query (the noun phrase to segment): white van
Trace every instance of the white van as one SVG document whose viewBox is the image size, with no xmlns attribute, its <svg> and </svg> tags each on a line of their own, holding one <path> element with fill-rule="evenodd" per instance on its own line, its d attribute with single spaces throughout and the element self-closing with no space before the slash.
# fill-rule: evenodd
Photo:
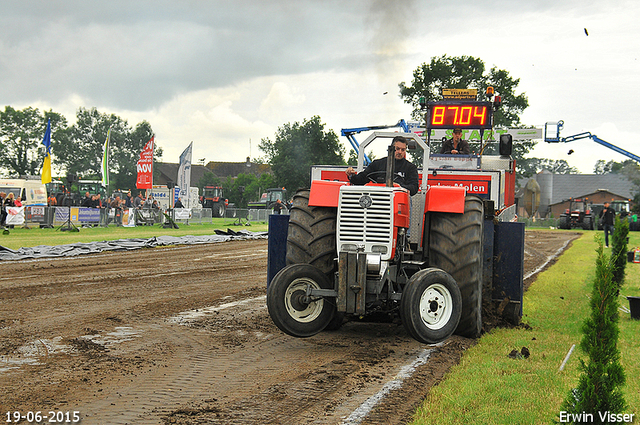
<svg viewBox="0 0 640 425">
<path fill-rule="evenodd" d="M 41 183 L 40 178 L 31 180 L 27 179 L 0 179 L 0 192 L 5 192 L 8 196 L 9 192 L 14 193 L 14 198 L 21 197 L 23 206 L 47 206 L 47 193 L 45 185 Z"/>
</svg>

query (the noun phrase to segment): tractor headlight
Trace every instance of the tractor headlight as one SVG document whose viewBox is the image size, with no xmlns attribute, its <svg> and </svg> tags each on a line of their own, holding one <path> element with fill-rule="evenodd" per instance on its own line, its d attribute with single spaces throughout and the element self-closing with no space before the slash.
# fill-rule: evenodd
<svg viewBox="0 0 640 425">
<path fill-rule="evenodd" d="M 370 248 L 373 253 L 382 254 L 386 254 L 388 250 L 387 246 L 385 245 L 374 245 Z"/>
<path fill-rule="evenodd" d="M 341 251 L 352 252 L 357 252 L 359 251 L 359 247 L 358 244 L 352 243 L 346 243 L 341 245 Z"/>
</svg>

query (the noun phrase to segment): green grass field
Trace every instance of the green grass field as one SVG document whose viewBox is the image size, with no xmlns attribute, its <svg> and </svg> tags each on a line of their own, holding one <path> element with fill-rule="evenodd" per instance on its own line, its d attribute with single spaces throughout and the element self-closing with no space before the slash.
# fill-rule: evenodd
<svg viewBox="0 0 640 425">
<path fill-rule="evenodd" d="M 435 424 L 549 424 L 557 420 L 563 400 L 570 390 L 578 385 L 579 359 L 588 360 L 578 346 L 582 338 L 581 327 L 590 310 L 588 300 L 593 284 L 597 244 L 593 237 L 603 232 L 584 232 L 551 268 L 540 274 L 525 295 L 523 322 L 531 328 L 496 329 L 481 337 L 476 345 L 464 354 L 461 363 L 453 368 L 444 381 L 432 390 L 414 417 L 412 425 Z M 620 311 L 620 328 L 619 347 L 626 375 L 625 398 L 629 408 L 627 413 L 634 414 L 634 423 L 640 423 L 640 363 L 640 320 L 631 320 L 630 314 Z M 640 264 L 627 263 L 625 282 L 619 300 L 621 306 L 629 307 L 627 296 L 640 296 Z M 532 355 L 527 359 L 512 359 L 507 356 L 511 351 L 527 347 Z M 630 232 L 629 249 L 640 246 L 640 233 Z M 563 372 L 558 369 L 574 343 L 576 347 Z"/>
<path fill-rule="evenodd" d="M 15 228 L 10 230 L 8 235 L 0 234 L 0 246 L 16 250 L 22 247 L 30 247 L 42 245 L 54 246 L 75 243 L 137 238 L 147 239 L 156 236 L 169 235 L 173 236 L 198 235 L 212 235 L 217 228 L 225 230 L 229 228 L 235 231 L 245 230 L 255 232 L 267 231 L 267 222 L 252 222 L 250 226 L 235 226 L 236 219 L 212 218 L 212 224 L 197 224 L 187 225 L 178 223 L 179 229 L 164 228 L 160 225 L 131 227 L 107 227 L 79 228 L 79 232 L 61 231 L 56 228 L 49 229 L 31 228 Z"/>
</svg>

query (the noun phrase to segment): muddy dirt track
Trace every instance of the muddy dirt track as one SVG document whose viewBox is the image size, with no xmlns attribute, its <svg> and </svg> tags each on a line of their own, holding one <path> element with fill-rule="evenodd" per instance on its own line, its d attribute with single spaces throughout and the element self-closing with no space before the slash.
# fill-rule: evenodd
<svg viewBox="0 0 640 425">
<path fill-rule="evenodd" d="M 0 282 L 0 420 L 7 421 L 7 412 L 43 412 L 50 424 L 76 411 L 83 424 L 405 424 L 431 387 L 437 383 L 475 341 L 455 336 L 440 346 L 427 346 L 412 340 L 399 322 L 349 322 L 336 332 L 324 332 L 312 338 L 298 339 L 285 335 L 274 326 L 267 313 L 265 299 L 267 241 L 263 239 L 192 246 L 169 247 L 90 255 L 69 259 L 28 260 L 3 263 L 5 272 Z M 551 256 L 558 253 L 578 233 L 526 231 L 525 283 L 529 285 Z"/>
</svg>

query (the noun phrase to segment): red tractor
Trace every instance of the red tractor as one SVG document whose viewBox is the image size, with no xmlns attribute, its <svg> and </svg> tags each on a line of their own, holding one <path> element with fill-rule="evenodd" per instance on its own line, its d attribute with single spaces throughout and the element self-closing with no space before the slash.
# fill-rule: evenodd
<svg viewBox="0 0 640 425">
<path fill-rule="evenodd" d="M 595 216 L 587 198 L 571 198 L 570 200 L 569 207 L 562 213 L 558 219 L 557 226 L 560 229 L 565 229 L 580 228 L 584 230 L 594 230 L 595 226 Z"/>
<path fill-rule="evenodd" d="M 514 222 L 515 163 L 511 158 L 511 135 L 501 137 L 500 156 L 430 155 L 430 140 L 425 141 L 415 134 L 407 133 L 407 139 L 424 150 L 419 193 L 411 197 L 407 190 L 392 183 L 391 160 L 387 168 L 386 184 L 370 183 L 363 186 L 348 185 L 344 167 L 324 166 L 312 168 L 311 188 L 297 192 L 293 198 L 290 216 L 271 216 L 269 230 L 267 307 L 273 321 L 283 332 L 296 337 L 309 337 L 325 329 L 337 329 L 348 316 L 360 317 L 379 312 L 398 314 L 409 334 L 423 343 L 437 343 L 455 333 L 469 337 L 478 337 L 483 327 L 483 310 L 518 323 L 522 314 L 522 273 L 524 254 L 524 224 Z M 360 146 L 358 170 L 362 171 L 365 147 L 375 140 L 390 140 L 399 133 L 374 132 Z M 434 113 L 442 113 L 434 104 L 429 106 L 427 131 Z M 482 124 L 490 128 L 491 110 L 483 109 L 487 122 Z M 478 102 L 467 102 L 472 111 Z"/>
<path fill-rule="evenodd" d="M 223 192 L 223 188 L 218 186 L 205 186 L 203 191 L 202 202 L 202 207 L 212 209 L 212 217 L 224 217 L 227 207 L 229 206 L 228 199 L 224 198 Z"/>
</svg>

